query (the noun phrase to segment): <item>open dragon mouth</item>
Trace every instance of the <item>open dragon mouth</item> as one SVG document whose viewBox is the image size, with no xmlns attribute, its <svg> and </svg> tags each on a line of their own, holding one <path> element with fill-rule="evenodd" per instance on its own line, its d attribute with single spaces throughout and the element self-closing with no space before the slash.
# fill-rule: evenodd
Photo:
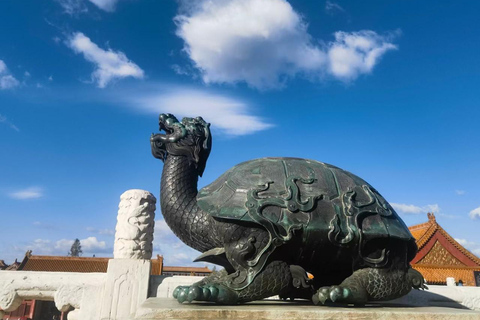
<svg viewBox="0 0 480 320">
<path fill-rule="evenodd" d="M 159 130 L 165 132 L 165 134 L 160 133 L 152 135 L 151 140 L 152 143 L 173 143 L 179 140 L 184 138 L 187 134 L 187 132 L 184 125 L 178 121 L 176 117 L 170 114 L 161 114 L 159 117 Z"/>
<path fill-rule="evenodd" d="M 164 131 L 167 135 L 172 133 L 173 131 L 174 130 L 170 127 L 167 127 L 165 123 L 166 122 L 160 121 L 159 122 L 159 132 Z"/>
</svg>

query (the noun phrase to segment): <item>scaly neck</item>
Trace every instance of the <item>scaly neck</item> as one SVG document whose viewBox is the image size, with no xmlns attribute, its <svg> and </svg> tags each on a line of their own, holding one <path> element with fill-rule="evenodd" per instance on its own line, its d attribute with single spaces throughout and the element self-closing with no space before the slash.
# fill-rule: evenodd
<svg viewBox="0 0 480 320">
<path fill-rule="evenodd" d="M 175 234 L 187 245 L 201 252 L 204 252 L 220 245 L 214 226 L 215 222 L 211 216 L 201 210 L 197 205 L 196 197 L 197 193 L 198 174 L 194 165 L 188 161 L 187 157 L 183 156 L 179 156 L 169 155 L 165 161 L 161 181 L 161 209 L 166 222 Z"/>
</svg>

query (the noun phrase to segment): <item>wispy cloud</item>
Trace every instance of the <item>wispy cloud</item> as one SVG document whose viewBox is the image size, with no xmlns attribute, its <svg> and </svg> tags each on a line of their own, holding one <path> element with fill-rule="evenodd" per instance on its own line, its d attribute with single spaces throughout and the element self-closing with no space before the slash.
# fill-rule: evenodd
<svg viewBox="0 0 480 320">
<path fill-rule="evenodd" d="M 177 35 L 184 40 L 186 52 L 201 75 L 205 83 L 229 83 L 244 82 L 253 87 L 262 89 L 277 88 L 284 86 L 287 79 L 299 75 L 303 75 L 312 80 L 328 76 L 347 82 L 355 79 L 362 74 L 369 74 L 385 52 L 398 48 L 391 41 L 395 35 L 380 35 L 373 31 L 367 30 L 355 32 L 336 32 L 334 41 L 321 45 L 311 37 L 307 30 L 307 24 L 286 0 L 212 0 L 195 2 L 184 14 L 179 14 L 175 19 L 177 26 Z"/>
<path fill-rule="evenodd" d="M 55 0 L 63 9 L 65 13 L 74 16 L 84 13 L 88 13 L 88 8 L 86 4 L 87 0 Z M 119 0 L 88 0 L 89 2 L 93 4 L 100 9 L 107 12 L 111 12 L 115 11 L 116 6 Z"/>
<path fill-rule="evenodd" d="M 95 65 L 95 69 L 91 76 L 93 82 L 96 82 L 99 88 L 104 88 L 113 80 L 129 77 L 140 79 L 144 78 L 144 71 L 136 64 L 128 59 L 126 55 L 122 52 L 109 49 L 106 50 L 102 49 L 81 32 L 73 33 L 67 40 L 66 43 L 76 54 L 82 53 L 85 59 Z"/>
<path fill-rule="evenodd" d="M 419 214 L 433 212 L 433 213 L 437 213 L 440 211 L 440 207 L 436 204 L 432 204 L 424 206 L 418 206 L 411 204 L 390 203 L 395 210 L 402 213 L 407 214 Z"/>
<path fill-rule="evenodd" d="M 469 215 L 471 219 L 476 219 L 480 218 L 480 207 L 476 208 L 470 211 Z"/>
<path fill-rule="evenodd" d="M 15 191 L 8 194 L 11 198 L 19 200 L 37 199 L 43 197 L 44 193 L 42 188 L 38 187 L 28 187 L 28 188 Z"/>
<path fill-rule="evenodd" d="M 118 0 L 89 0 L 90 2 L 94 4 L 99 8 L 103 10 L 108 12 L 112 12 L 115 10 Z"/>
<path fill-rule="evenodd" d="M 74 16 L 72 15 L 77 15 L 79 14 L 88 12 L 88 9 L 84 1 L 85 0 L 55 0 L 63 9 L 65 13 Z"/>
<path fill-rule="evenodd" d="M 463 246 L 467 247 L 468 246 L 477 245 L 477 243 L 460 238 L 454 238 L 455 242 L 456 241 Z"/>
<path fill-rule="evenodd" d="M 171 230 L 163 219 L 155 220 L 154 247 L 154 251 L 163 255 L 165 260 L 166 265 L 198 265 L 198 263 L 193 263 L 193 260 L 200 255 L 200 253 L 187 246 L 180 241 Z"/>
<path fill-rule="evenodd" d="M 468 250 L 474 254 L 478 256 L 480 256 L 480 243 L 461 238 L 454 238 L 455 240 L 456 241 L 463 246 Z"/>
<path fill-rule="evenodd" d="M 463 195 L 467 192 L 464 190 L 455 190 L 455 193 L 458 195 Z"/>
<path fill-rule="evenodd" d="M 7 117 L 1 114 L 0 115 L 0 123 L 4 124 L 8 126 L 12 129 L 18 132 L 20 131 L 18 127 L 8 120 Z"/>
<path fill-rule="evenodd" d="M 3 90 L 12 89 L 20 85 L 20 82 L 12 75 L 10 73 L 4 61 L 0 59 L 0 90 Z"/>
<path fill-rule="evenodd" d="M 190 117 L 200 115 L 212 124 L 213 130 L 217 129 L 228 135 L 237 136 L 255 133 L 272 127 L 273 125 L 265 121 L 259 117 L 251 114 L 251 108 L 243 101 L 229 97 L 208 92 L 190 89 L 178 88 L 162 92 L 158 90 L 153 93 L 143 93 L 137 97 L 133 98 L 131 105 L 149 112 L 156 114 L 164 112 L 167 113 L 173 113 L 179 117 L 189 116 Z"/>
<path fill-rule="evenodd" d="M 325 4 L 325 11 L 330 14 L 333 14 L 339 12 L 345 12 L 345 9 L 339 5 L 339 4 L 332 1 L 329 1 L 327 0 Z"/>
<path fill-rule="evenodd" d="M 457 215 L 447 214 L 443 213 L 439 213 L 437 212 L 436 214 L 441 217 L 449 219 L 456 219 L 461 218 Z"/>
<path fill-rule="evenodd" d="M 94 233 L 100 235 L 114 235 L 115 233 L 115 231 L 111 229 L 103 228 L 105 229 L 100 229 L 92 227 L 87 227 L 86 230 L 92 233 Z"/>
<path fill-rule="evenodd" d="M 40 221 L 35 221 L 32 223 L 35 227 L 48 230 L 52 230 L 59 229 L 59 226 L 54 224 L 42 222 Z"/>
</svg>

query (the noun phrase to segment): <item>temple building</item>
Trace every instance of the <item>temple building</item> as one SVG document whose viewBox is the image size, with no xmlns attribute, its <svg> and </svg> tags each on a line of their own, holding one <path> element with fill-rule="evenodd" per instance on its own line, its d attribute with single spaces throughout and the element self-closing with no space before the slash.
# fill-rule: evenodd
<svg viewBox="0 0 480 320">
<path fill-rule="evenodd" d="M 428 284 L 437 285 L 445 285 L 448 278 L 454 278 L 457 285 L 476 286 L 480 286 L 480 259 L 466 249 L 445 231 L 437 222 L 433 213 L 428 213 L 428 221 L 408 228 L 416 240 L 418 248 L 418 252 L 411 264 L 413 268 L 421 272 Z"/>
</svg>

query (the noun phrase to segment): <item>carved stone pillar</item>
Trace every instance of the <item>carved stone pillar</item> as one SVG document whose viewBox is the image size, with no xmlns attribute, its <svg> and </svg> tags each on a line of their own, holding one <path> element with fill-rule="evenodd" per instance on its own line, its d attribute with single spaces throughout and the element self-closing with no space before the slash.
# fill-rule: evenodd
<svg viewBox="0 0 480 320">
<path fill-rule="evenodd" d="M 114 320 L 133 319 L 138 306 L 148 298 L 148 287 L 151 267 L 152 245 L 153 239 L 156 198 L 150 192 L 135 189 L 127 191 L 121 195 L 117 219 L 114 249 L 114 258 L 109 261 L 101 315 L 101 320 Z"/>
<path fill-rule="evenodd" d="M 114 258 L 139 259 L 151 259 L 152 253 L 152 247 L 154 227 L 155 209 L 156 198 L 150 192 L 137 189 L 133 189 L 125 192 L 121 195 L 117 219 L 114 248 Z"/>
</svg>

